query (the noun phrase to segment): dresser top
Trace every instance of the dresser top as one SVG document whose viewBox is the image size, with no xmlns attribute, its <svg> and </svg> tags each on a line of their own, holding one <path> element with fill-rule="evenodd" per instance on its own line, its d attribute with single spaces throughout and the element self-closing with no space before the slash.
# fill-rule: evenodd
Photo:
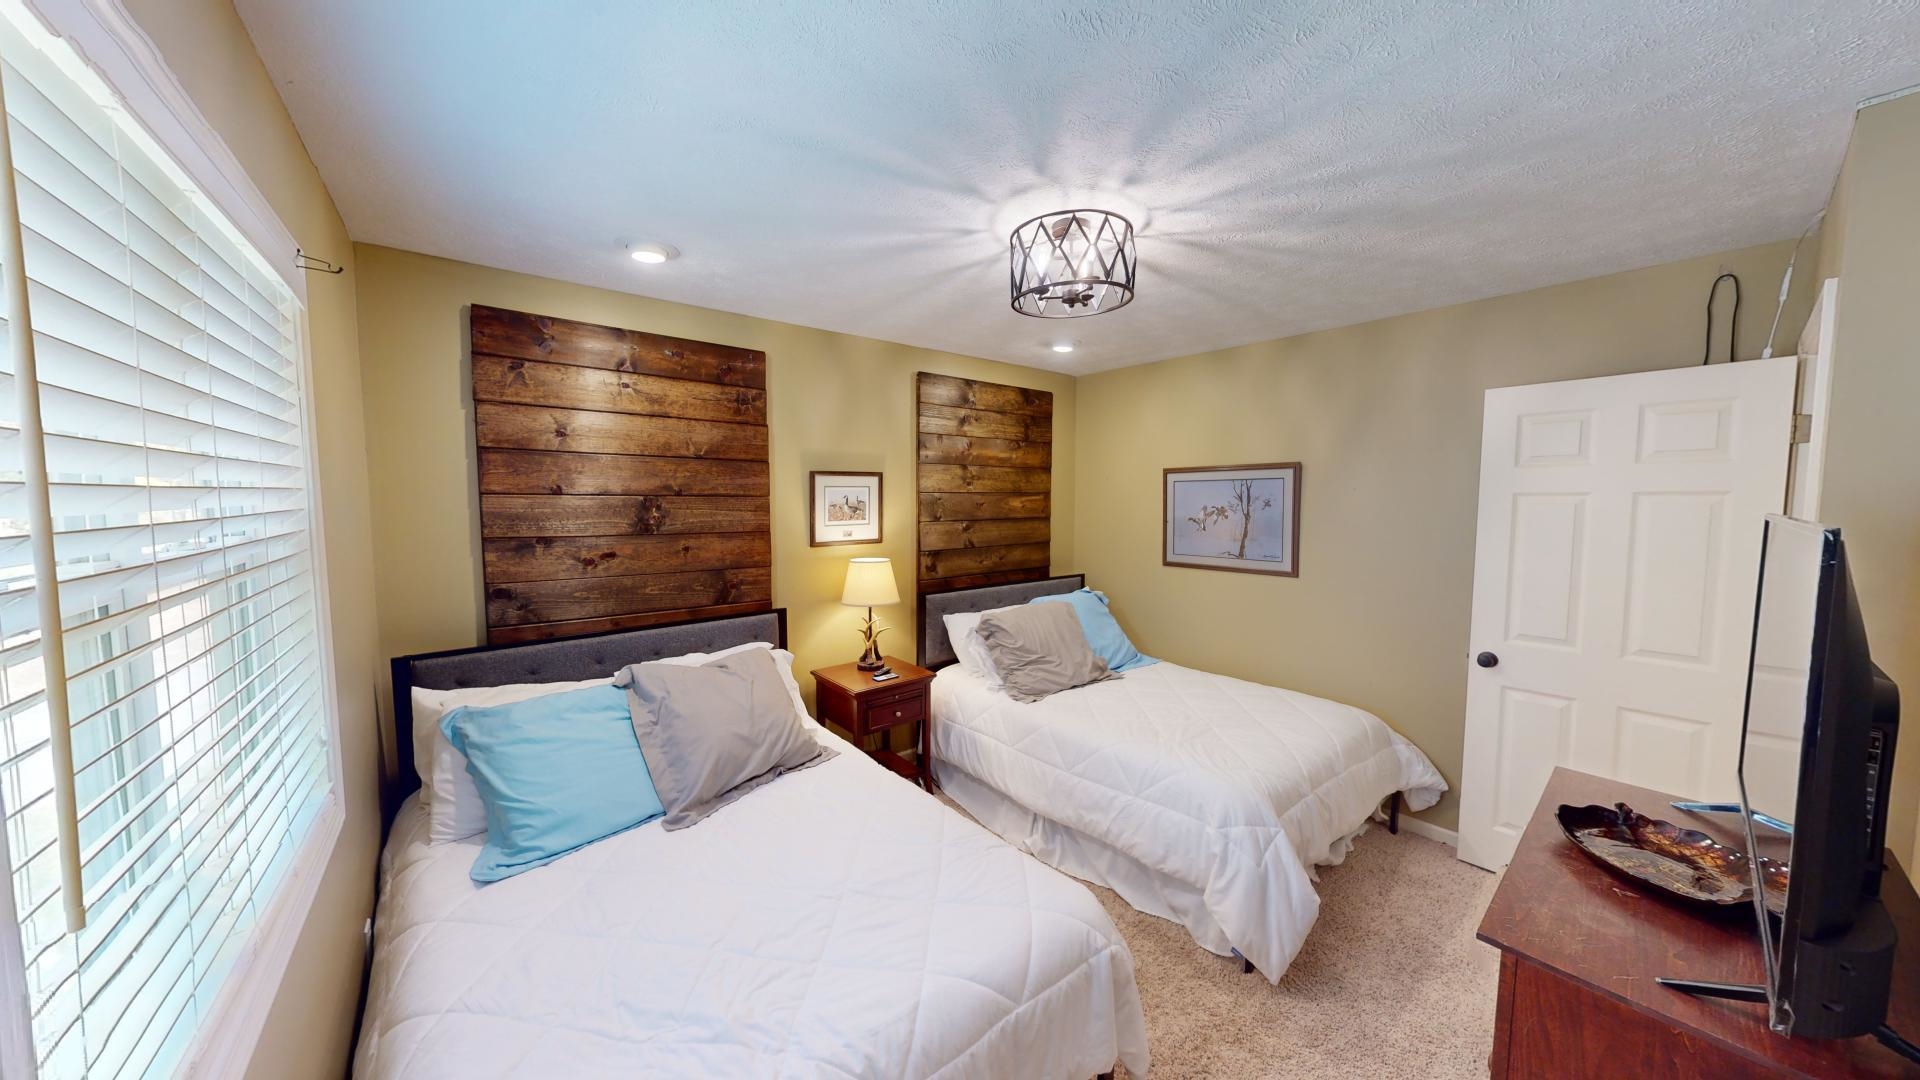
<svg viewBox="0 0 1920 1080">
<path fill-rule="evenodd" d="M 1649 816 L 1698 830 L 1742 851 L 1747 846 L 1737 815 L 1689 814 L 1671 808 L 1671 795 L 1559 767 L 1555 770 L 1478 929 L 1479 939 L 1611 997 L 1642 1012 L 1724 1044 L 1757 1061 L 1815 1076 L 1848 1069 L 1862 1075 L 1911 1076 L 1903 1062 L 1870 1038 L 1834 1041 L 1782 1037 L 1769 1030 L 1764 1005 L 1698 998 L 1656 984 L 1657 976 L 1750 985 L 1764 983 L 1763 960 L 1750 906 L 1713 914 L 1685 907 L 1599 865 L 1567 840 L 1555 817 L 1557 806 L 1624 803 Z M 1889 1019 L 1892 1028 L 1911 1039 L 1920 1033 L 1920 900 L 1897 863 L 1891 863 L 1882 885 L 1882 898 L 1900 933 Z M 1762 854 L 1786 858 L 1785 838 L 1767 836 L 1760 840 Z"/>
</svg>

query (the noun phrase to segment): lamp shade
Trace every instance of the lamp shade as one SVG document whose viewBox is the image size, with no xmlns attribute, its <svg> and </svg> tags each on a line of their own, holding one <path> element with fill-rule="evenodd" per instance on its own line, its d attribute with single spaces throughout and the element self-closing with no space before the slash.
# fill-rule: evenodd
<svg viewBox="0 0 1920 1080">
<path fill-rule="evenodd" d="M 863 557 L 850 560 L 841 602 L 845 605 L 860 607 L 883 606 L 898 603 L 900 598 L 889 557 Z"/>
</svg>

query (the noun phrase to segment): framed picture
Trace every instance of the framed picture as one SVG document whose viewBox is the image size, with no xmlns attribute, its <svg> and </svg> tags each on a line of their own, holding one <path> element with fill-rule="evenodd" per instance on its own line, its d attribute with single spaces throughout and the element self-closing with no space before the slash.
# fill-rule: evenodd
<svg viewBox="0 0 1920 1080">
<path fill-rule="evenodd" d="M 1289 463 L 1215 467 L 1169 468 L 1164 471 L 1163 522 L 1163 565 L 1298 577 L 1298 559 L 1301 464 Z"/>
<path fill-rule="evenodd" d="M 877 543 L 882 541 L 882 473 L 846 473 L 814 471 L 810 473 L 810 545 L 814 546 Z"/>
</svg>

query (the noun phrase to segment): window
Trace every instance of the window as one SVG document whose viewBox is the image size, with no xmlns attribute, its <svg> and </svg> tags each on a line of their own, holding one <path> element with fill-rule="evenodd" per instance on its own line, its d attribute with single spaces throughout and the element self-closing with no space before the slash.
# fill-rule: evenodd
<svg viewBox="0 0 1920 1080">
<path fill-rule="evenodd" d="M 35 1055 L 41 1077 L 138 1077 L 173 1073 L 332 786 L 325 665 L 312 541 L 299 302 L 282 277 L 125 110 L 103 81 L 15 0 L 0 2 L 0 57 L 29 299 L 25 314 L 6 308 L 0 346 L 0 797 Z M 61 812 L 60 724 L 47 699 L 50 679 L 65 680 L 74 814 Z M 46 484 L 29 469 L 21 405 L 38 393 Z M 36 558 L 29 518 L 42 497 L 51 513 L 53 578 Z M 31 332 L 38 386 L 16 371 L 7 335 Z M 57 595 L 59 626 L 44 626 L 38 612 L 48 589 Z M 70 907 L 84 908 L 85 927 L 69 930 Z M 78 863 L 78 897 L 64 884 Z"/>
</svg>

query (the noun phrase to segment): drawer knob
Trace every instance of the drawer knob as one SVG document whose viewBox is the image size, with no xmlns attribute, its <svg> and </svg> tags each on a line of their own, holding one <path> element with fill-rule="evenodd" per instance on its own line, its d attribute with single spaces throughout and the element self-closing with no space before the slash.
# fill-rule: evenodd
<svg viewBox="0 0 1920 1080">
<path fill-rule="evenodd" d="M 896 718 L 900 718 L 903 714 L 902 710 L 897 710 L 893 713 Z"/>
</svg>

